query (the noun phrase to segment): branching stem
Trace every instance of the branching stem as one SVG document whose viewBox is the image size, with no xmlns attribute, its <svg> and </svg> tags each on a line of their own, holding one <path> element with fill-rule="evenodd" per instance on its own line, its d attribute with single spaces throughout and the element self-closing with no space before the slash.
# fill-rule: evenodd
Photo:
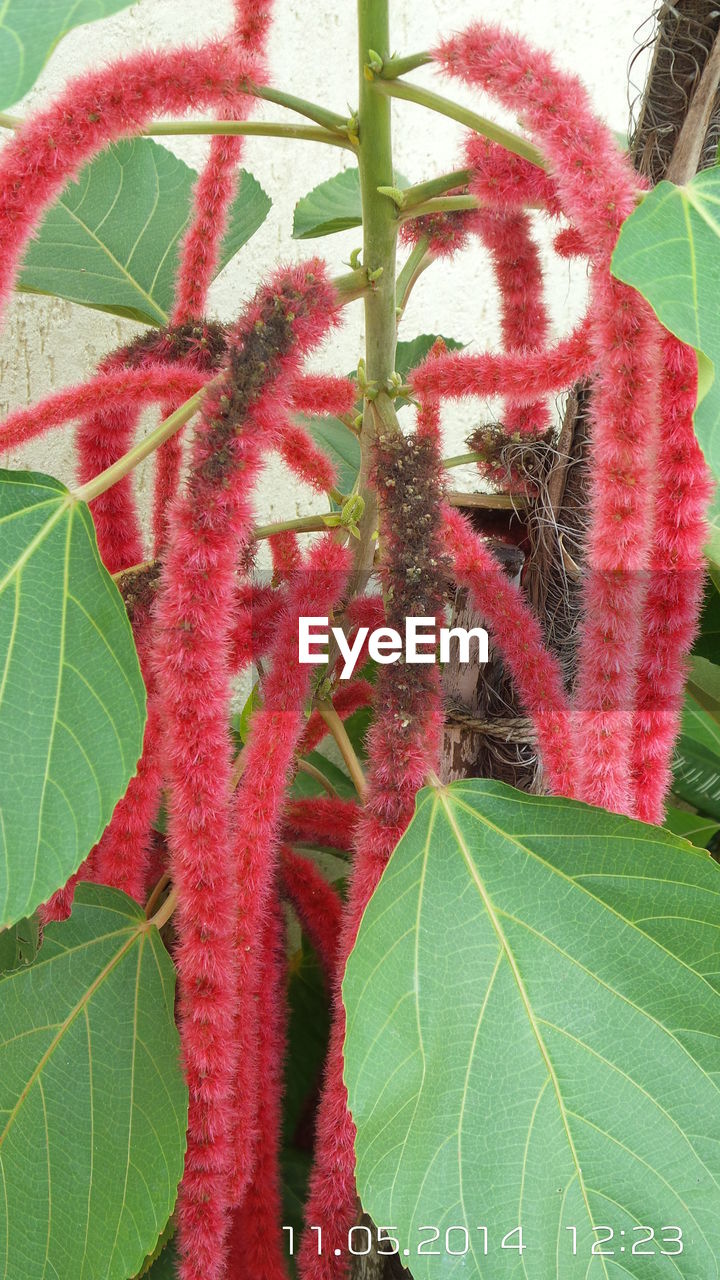
<svg viewBox="0 0 720 1280">
<path fill-rule="evenodd" d="M 370 89 L 377 94 L 409 101 L 450 118 L 497 143 L 512 153 L 520 156 L 543 169 L 547 167 L 545 159 L 535 146 L 523 137 L 468 109 L 426 88 L 399 80 L 374 78 L 370 83 Z"/>
<path fill-rule="evenodd" d="M 364 800 L 367 788 L 365 776 L 344 724 L 330 699 L 317 699 L 316 704 L 318 712 L 330 731 L 335 741 L 345 763 L 354 786 L 360 799 Z"/>
</svg>

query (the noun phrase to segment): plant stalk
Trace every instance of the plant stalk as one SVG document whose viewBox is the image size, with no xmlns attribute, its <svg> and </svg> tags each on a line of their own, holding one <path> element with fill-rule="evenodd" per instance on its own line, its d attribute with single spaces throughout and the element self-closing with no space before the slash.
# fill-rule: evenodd
<svg viewBox="0 0 720 1280">
<path fill-rule="evenodd" d="M 430 198 L 441 195 L 446 191 L 467 186 L 473 175 L 472 169 L 464 168 L 447 173 L 401 190 L 402 200 L 400 207 L 403 211 L 408 210 Z"/>
<path fill-rule="evenodd" d="M 540 168 L 547 169 L 547 163 L 537 148 L 525 138 L 466 108 L 426 88 L 395 79 L 388 80 L 373 78 L 370 85 L 371 90 L 379 96 L 389 96 L 415 103 L 450 118 L 497 143 L 512 153 L 520 156 Z"/>
<path fill-rule="evenodd" d="M 331 111 L 319 105 L 269 86 L 257 85 L 253 84 L 249 87 L 249 91 L 253 96 L 286 108 L 309 119 L 315 123 L 331 131 L 346 131 L 349 125 L 349 119 Z"/>
<path fill-rule="evenodd" d="M 359 134 L 358 162 L 363 212 L 363 263 L 371 273 L 381 272 L 371 292 L 365 295 L 366 353 L 366 377 L 380 388 L 375 401 L 365 403 L 360 439 L 362 454 L 358 489 L 365 502 L 365 511 L 359 525 L 360 535 L 354 567 L 361 580 L 372 570 L 375 550 L 374 536 L 377 525 L 377 507 L 375 495 L 369 482 L 373 442 L 376 432 L 376 414 L 390 430 L 399 430 L 392 400 L 385 389 L 394 370 L 396 342 L 396 262 L 397 212 L 393 202 L 377 190 L 381 187 L 392 187 L 394 181 L 390 98 L 376 92 L 374 81 L 368 78 L 367 66 L 370 49 L 385 62 L 390 53 L 389 0 L 358 0 Z"/>
<path fill-rule="evenodd" d="M 478 209 L 484 207 L 482 201 L 476 196 L 467 193 L 448 196 L 440 196 L 428 199 L 413 206 L 399 210 L 399 216 L 401 221 L 436 213 L 447 213 L 457 211 Z"/>
<path fill-rule="evenodd" d="M 367 787 L 365 776 L 344 724 L 331 700 L 318 699 L 316 705 L 318 712 L 330 731 L 346 765 L 357 794 L 362 802 L 365 798 Z"/>
<path fill-rule="evenodd" d="M 115 484 L 176 433 L 199 410 L 208 387 L 216 385 L 218 379 L 214 379 L 185 402 L 146 437 L 109 467 L 85 484 L 72 491 L 72 497 L 77 501 L 90 502 Z"/>
</svg>

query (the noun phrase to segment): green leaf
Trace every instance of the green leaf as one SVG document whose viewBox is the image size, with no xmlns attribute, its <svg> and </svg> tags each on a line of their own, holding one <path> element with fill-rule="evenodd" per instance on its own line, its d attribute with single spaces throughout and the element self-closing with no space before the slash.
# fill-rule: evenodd
<svg viewBox="0 0 720 1280">
<path fill-rule="evenodd" d="M 4 973 L 31 963 L 35 958 L 39 945 L 39 920 L 37 914 L 18 921 L 7 929 L 0 930 L 0 974 Z"/>
<path fill-rule="evenodd" d="M 198 175 L 191 167 L 149 138 L 118 142 L 86 167 L 48 212 L 36 237 L 31 241 L 17 287 L 24 291 L 59 296 L 79 304 L 121 315 L 151 325 L 166 325 L 172 305 L 179 246 L 190 216 L 192 187 Z M 218 269 L 222 269 L 265 220 L 271 202 L 251 174 L 242 171 L 238 193 L 233 204 Z"/>
<path fill-rule="evenodd" d="M 614 276 L 638 289 L 649 302 L 662 322 L 672 333 L 701 352 L 699 388 L 701 396 L 695 415 L 696 434 L 714 475 L 720 479 L 720 314 L 716 305 L 720 283 L 720 168 L 710 168 L 696 175 L 685 187 L 663 181 L 647 194 L 624 224 L 611 261 Z"/>
<path fill-rule="evenodd" d="M 340 172 L 317 186 L 298 202 L 295 208 L 292 234 L 294 239 L 307 239 L 321 237 L 362 225 L 362 207 L 360 187 L 359 170 L 355 167 Z M 407 186 L 406 180 L 396 172 L 395 181 L 397 185 Z"/>
<path fill-rule="evenodd" d="M 712 860 L 660 829 L 570 801 L 522 794 L 494 781 L 470 780 L 420 792 L 414 818 L 395 851 L 363 918 L 342 989 L 347 1010 L 346 1081 L 355 1125 L 359 1195 L 378 1226 L 394 1225 L 415 1280 L 442 1277 L 578 1280 L 624 1275 L 702 1280 L 715 1275 L 720 1241 L 720 873 Z M 655 1262 L 630 1254 L 634 1228 L 647 1225 L 656 1229 Z M 613 1226 L 615 1261 L 591 1254 L 594 1225 Z M 670 1261 L 657 1253 L 673 1236 L 673 1225 L 684 1232 L 685 1250 Z M 500 1246 L 503 1236 L 521 1225 L 525 1251 Z M 462 1252 L 461 1226 L 470 1233 L 467 1256 L 448 1257 L 446 1229 L 453 1249 Z M 418 1256 L 418 1243 L 428 1237 L 427 1223 L 439 1229 L 439 1240 Z M 483 1256 L 480 1226 L 488 1228 L 488 1257 Z M 577 1231 L 577 1255 L 573 1255 L 571 1226 Z"/>
<path fill-rule="evenodd" d="M 708 731 L 708 726 L 701 717 L 697 716 L 693 733 L 682 733 L 678 742 L 673 767 L 673 789 L 681 799 L 713 818 L 720 820 L 720 756 L 699 740 L 701 730 Z"/>
<path fill-rule="evenodd" d="M 335 466 L 338 477 L 338 486 L 341 492 L 347 494 L 351 493 L 355 485 L 360 468 L 361 452 L 359 440 L 339 419 L 327 416 L 307 417 L 303 415 L 297 415 L 299 421 L 309 432 L 317 446 L 326 453 Z"/>
<path fill-rule="evenodd" d="M 59 40 L 71 29 L 115 13 L 129 6 L 132 0 L 5 0 L 0 17 L 0 110 L 18 102 L 31 88 Z"/>
<path fill-rule="evenodd" d="M 430 334 L 422 334 L 409 341 L 400 341 L 397 345 L 395 363 L 395 369 L 405 380 L 410 373 L 422 363 L 440 335 Z M 448 350 L 461 350 L 466 345 L 451 338 L 442 337 L 443 341 Z"/>
<path fill-rule="evenodd" d="M 122 599 L 100 559 L 91 515 L 85 504 L 77 502 L 57 480 L 36 473 L 0 471 L 0 729 L 0 928 L 30 914 L 74 873 L 103 831 L 135 771 L 142 748 L 145 717 L 145 693 L 131 630 Z"/>
<path fill-rule="evenodd" d="M 146 1272 L 140 1274 L 148 1280 L 176 1280 L 178 1259 L 175 1241 L 171 1240 L 164 1248 Z"/>
<path fill-rule="evenodd" d="M 116 890 L 85 884 L 78 886 L 71 920 L 48 926 L 37 962 L 0 980 L 0 1158 L 4 1195 L 0 1203 L 0 1251 L 8 1280 L 38 1280 L 42 1276 L 71 1280 L 122 1280 L 135 1275 L 154 1246 L 173 1209 L 184 1159 L 187 1100 L 174 1017 L 174 968 L 159 935 L 136 903 Z"/>
<path fill-rule="evenodd" d="M 709 843 L 720 830 L 720 824 L 710 821 L 701 815 L 684 810 L 670 807 L 666 816 L 665 827 L 674 834 L 688 840 L 698 848 L 705 849 Z"/>
<path fill-rule="evenodd" d="M 362 222 L 362 209 L 358 168 L 351 168 L 337 174 L 317 186 L 297 203 L 294 213 L 292 236 L 296 239 L 310 239 L 361 226 Z"/>
<path fill-rule="evenodd" d="M 176 1273 L 175 1269 L 176 1253 L 173 1242 L 176 1234 L 177 1226 L 176 1221 L 173 1215 L 168 1221 L 151 1253 L 147 1256 L 143 1265 L 133 1280 L 142 1280 L 149 1276 L 153 1280 L 157 1280 L 161 1277 L 165 1280 L 175 1280 Z"/>
<path fill-rule="evenodd" d="M 342 798 L 355 798 L 357 793 L 352 782 L 346 773 L 331 761 L 326 758 L 320 751 L 312 750 L 304 758 L 307 762 L 319 770 Z M 291 790 L 292 797 L 305 797 L 317 795 L 326 795 L 327 792 L 320 783 L 306 773 L 298 771 Z"/>
<path fill-rule="evenodd" d="M 708 659 L 712 659 L 720 653 L 720 591 L 711 577 L 708 582 L 699 627 L 699 632 L 693 648 L 693 653 Z"/>
</svg>

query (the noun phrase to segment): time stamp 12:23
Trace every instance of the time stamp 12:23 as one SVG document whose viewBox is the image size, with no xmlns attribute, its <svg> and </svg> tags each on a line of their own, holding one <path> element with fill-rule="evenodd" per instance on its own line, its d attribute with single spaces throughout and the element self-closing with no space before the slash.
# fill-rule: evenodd
<svg viewBox="0 0 720 1280">
<path fill-rule="evenodd" d="M 430 1256 L 462 1257 L 469 1253 L 486 1255 L 495 1250 L 511 1250 L 521 1254 L 532 1247 L 532 1242 L 524 1236 L 523 1226 L 513 1227 L 493 1240 L 486 1226 L 476 1226 L 472 1240 L 470 1229 L 463 1225 L 449 1225 L 444 1232 L 437 1226 L 422 1226 L 418 1228 L 418 1238 L 413 1248 L 402 1248 L 393 1227 L 371 1229 L 367 1224 L 357 1224 L 348 1231 L 346 1254 L 350 1256 L 366 1256 L 373 1252 L 382 1255 L 398 1255 L 404 1258 Z M 570 1254 L 608 1257 L 626 1254 L 636 1257 L 676 1256 L 682 1253 L 684 1245 L 682 1228 L 674 1225 L 655 1227 L 640 1225 L 624 1230 L 596 1224 L 593 1228 L 594 1239 L 588 1239 L 586 1249 L 579 1240 L 577 1226 L 564 1227 L 567 1247 Z M 310 1226 L 308 1230 L 316 1234 L 318 1256 L 325 1252 L 322 1230 L 319 1226 Z M 295 1253 L 295 1234 L 292 1226 L 284 1226 L 289 1254 Z M 331 1251 L 338 1256 L 344 1252 L 337 1246 Z"/>
</svg>

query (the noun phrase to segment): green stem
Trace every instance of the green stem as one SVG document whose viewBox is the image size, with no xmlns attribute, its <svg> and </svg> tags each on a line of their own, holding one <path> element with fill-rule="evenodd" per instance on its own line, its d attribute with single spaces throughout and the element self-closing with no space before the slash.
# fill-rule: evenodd
<svg viewBox="0 0 720 1280">
<path fill-rule="evenodd" d="M 214 379 L 184 403 L 145 438 L 109 467 L 85 484 L 74 490 L 72 495 L 75 500 L 89 503 L 110 488 L 130 472 L 161 445 L 175 434 L 198 410 L 209 387 L 216 385 L 218 379 Z"/>
<path fill-rule="evenodd" d="M 355 147 L 347 135 L 323 127 L 288 124 L 273 122 L 230 120 L 176 120 L 160 120 L 148 127 L 139 131 L 139 136 L 157 137 L 174 136 L 248 136 L 279 137 L 300 140 L 315 141 L 329 145 L 354 151 Z M 0 112 L 0 128 L 17 130 L 25 124 L 24 118 Z"/>
<path fill-rule="evenodd" d="M 402 81 L 373 78 L 369 83 L 370 90 L 380 96 L 388 96 L 412 102 L 452 119 L 497 143 L 512 153 L 520 156 L 541 168 L 548 168 L 544 157 L 527 139 L 428 89 Z"/>
<path fill-rule="evenodd" d="M 399 429 L 392 401 L 384 389 L 394 370 L 396 339 L 396 299 L 395 284 L 397 212 L 393 203 L 377 189 L 394 185 L 390 100 L 375 91 L 374 83 L 366 74 L 369 51 L 373 50 L 385 62 L 390 52 L 389 19 L 389 0 L 358 0 L 359 136 L 358 162 L 363 212 L 363 263 L 372 272 L 381 271 L 373 290 L 365 296 L 366 352 L 366 378 L 380 388 L 376 398 L 365 405 L 360 437 L 361 461 L 358 490 L 366 503 L 354 566 L 361 577 L 372 569 L 375 550 L 374 536 L 377 523 L 377 503 L 370 481 L 372 447 L 378 420 L 391 432 Z"/>
<path fill-rule="evenodd" d="M 384 60 L 381 75 L 383 79 L 393 79 L 433 62 L 433 57 L 429 52 L 424 51 L 417 54 L 391 58 Z"/>
<path fill-rule="evenodd" d="M 473 463 L 483 458 L 482 454 L 475 452 L 466 453 L 445 458 L 442 461 L 444 468 L 448 469 L 467 464 Z"/>
<path fill-rule="evenodd" d="M 319 714 L 330 731 L 343 758 L 356 791 L 361 800 L 365 800 L 367 785 L 363 770 L 343 722 L 330 699 L 317 699 L 316 706 Z"/>
<path fill-rule="evenodd" d="M 316 141 L 328 145 L 354 151 L 355 149 L 348 137 L 322 127 L 284 124 L 274 122 L 222 120 L 168 120 L 159 122 L 142 131 L 144 136 L 159 137 L 165 136 L 204 135 L 280 137 L 298 140 Z"/>
<path fill-rule="evenodd" d="M 413 288 L 419 277 L 435 259 L 433 254 L 429 252 L 429 241 L 426 236 L 422 236 L 413 248 L 397 278 L 396 294 L 397 304 L 397 321 L 401 319 Z"/>
<path fill-rule="evenodd" d="M 256 526 L 253 531 L 253 538 L 257 540 L 264 539 L 286 531 L 305 532 L 318 532 L 327 530 L 326 517 L 337 520 L 338 512 L 327 512 L 317 516 L 313 515 L 294 518 L 261 526 Z"/>
<path fill-rule="evenodd" d="M 445 213 L 462 210 L 471 210 L 483 207 L 483 203 L 475 196 L 468 194 L 461 194 L 452 196 L 440 196 L 420 202 L 412 208 L 404 209 L 400 212 L 400 221 L 415 218 L 435 213 Z"/>
<path fill-rule="evenodd" d="M 466 187 L 473 175 L 473 169 L 466 168 L 454 171 L 401 190 L 403 199 L 400 208 L 404 211 L 433 197 L 441 195 L 447 191 L 457 187 Z"/>
<path fill-rule="evenodd" d="M 315 123 L 331 131 L 337 131 L 344 132 L 348 127 L 349 122 L 348 117 L 332 112 L 321 106 L 271 87 L 252 84 L 249 89 L 251 94 L 264 100 L 286 108 L 309 119 Z"/>
</svg>

